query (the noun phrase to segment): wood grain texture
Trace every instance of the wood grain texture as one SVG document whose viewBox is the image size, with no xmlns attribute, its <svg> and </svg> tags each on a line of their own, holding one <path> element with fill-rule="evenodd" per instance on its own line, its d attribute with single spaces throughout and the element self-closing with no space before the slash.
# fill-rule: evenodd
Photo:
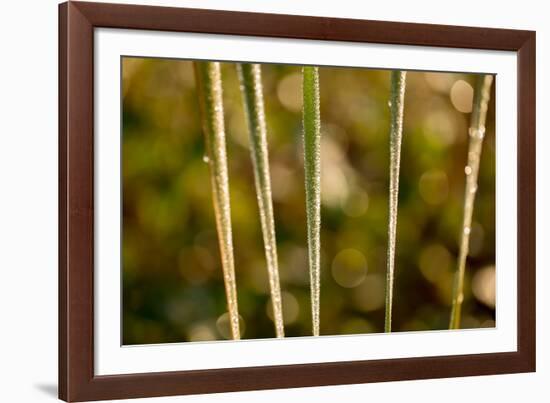
<svg viewBox="0 0 550 403">
<path fill-rule="evenodd" d="M 70 2 L 59 5 L 59 398 L 68 401 L 77 401 L 205 393 L 389 381 L 526 372 L 535 371 L 535 53 L 535 32 L 525 31 L 311 17 L 142 6 Z M 518 54 L 518 352 L 504 353 L 309 364 L 107 376 L 94 376 L 93 311 L 94 194 L 93 103 L 93 29 L 103 27 L 289 38 L 514 51 Z"/>
<path fill-rule="evenodd" d="M 67 232 L 67 127 L 67 26 L 67 8 L 64 4 L 59 7 L 58 70 L 58 128 L 59 132 L 58 139 L 58 234 L 59 238 L 58 247 L 58 288 L 59 292 L 58 303 L 59 312 L 58 317 L 58 392 L 61 399 L 67 400 L 67 370 L 68 366 L 67 359 L 68 349 L 67 340 L 68 318 L 66 312 L 68 304 L 67 297 L 67 249 L 68 245 Z"/>
<path fill-rule="evenodd" d="M 59 307 L 60 345 L 59 388 L 59 396 L 71 401 L 76 401 L 85 397 L 93 375 L 93 224 L 93 189 L 94 179 L 93 156 L 93 29 L 89 20 L 75 7 L 74 2 L 60 5 L 62 17 L 59 22 L 65 25 L 60 29 L 65 35 L 60 44 L 60 65 L 65 71 L 64 77 L 60 77 L 60 101 L 63 105 L 60 115 L 65 119 L 60 126 L 60 156 L 63 160 L 60 166 L 60 205 L 59 217 L 60 223 L 60 268 L 60 294 Z"/>
</svg>

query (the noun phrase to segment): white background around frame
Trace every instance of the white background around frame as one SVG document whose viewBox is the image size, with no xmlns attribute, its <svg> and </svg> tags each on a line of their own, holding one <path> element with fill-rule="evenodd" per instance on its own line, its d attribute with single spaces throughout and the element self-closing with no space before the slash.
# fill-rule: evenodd
<svg viewBox="0 0 550 403">
<path fill-rule="evenodd" d="M 4 275 L 0 285 L 1 328 L 0 337 L 0 401 L 17 402 L 56 402 L 57 359 L 57 0 L 30 0 L 25 2 L 5 2 L 0 6 L 3 19 L 0 29 L 2 60 L 0 64 L 0 105 L 2 113 L 0 136 L 0 178 L 2 185 L 0 204 L 0 267 Z M 550 234 L 550 213 L 542 207 L 550 204 L 549 182 L 550 160 L 545 154 L 550 147 L 548 112 L 550 108 L 549 79 L 543 72 L 550 71 L 550 29 L 545 2 L 526 0 L 511 5 L 497 1 L 464 0 L 456 4 L 432 0 L 413 2 L 402 0 L 369 4 L 352 0 L 341 0 L 334 2 L 275 0 L 258 1 L 252 0 L 227 1 L 219 0 L 110 0 L 119 3 L 137 3 L 312 15 L 526 29 L 537 30 L 537 129 L 538 133 L 537 184 L 537 319 L 537 373 L 308 388 L 134 400 L 130 402 L 234 403 L 295 401 L 304 402 L 345 402 L 389 401 L 462 403 L 487 401 L 510 402 L 525 401 L 546 402 L 550 376 L 550 348 L 548 344 L 550 319 L 550 293 L 543 292 L 550 279 L 550 250 L 547 245 Z"/>
<path fill-rule="evenodd" d="M 517 342 L 516 253 L 517 235 L 515 230 L 516 204 L 516 154 L 517 58 L 514 52 L 489 52 L 470 50 L 281 39 L 109 29 L 97 29 L 94 36 L 95 84 L 95 266 L 94 270 L 95 314 L 95 374 L 105 375 L 250 366 L 275 365 L 478 353 L 516 351 Z M 234 61 L 235 60 L 303 64 L 353 66 L 423 70 L 488 72 L 497 74 L 496 94 L 497 212 L 496 217 L 497 329 L 358 335 L 314 338 L 310 337 L 193 343 L 178 343 L 137 346 L 120 346 L 121 314 L 118 308 L 121 297 L 120 253 L 121 249 L 120 226 L 121 220 L 120 197 L 121 182 L 120 99 L 120 60 L 122 55 Z"/>
</svg>

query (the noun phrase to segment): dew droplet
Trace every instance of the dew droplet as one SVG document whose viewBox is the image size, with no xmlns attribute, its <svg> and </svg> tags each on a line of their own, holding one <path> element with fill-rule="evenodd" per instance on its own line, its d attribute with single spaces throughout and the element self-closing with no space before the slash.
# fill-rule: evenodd
<svg viewBox="0 0 550 403">
<path fill-rule="evenodd" d="M 481 126 L 483 127 L 474 128 L 470 128 L 469 131 L 469 135 L 474 138 L 483 139 L 485 135 L 485 127 Z"/>
<path fill-rule="evenodd" d="M 469 235 L 471 231 L 471 228 L 467 226 L 463 229 L 465 235 Z"/>
<path fill-rule="evenodd" d="M 464 170 L 464 171 L 466 175 L 470 175 L 472 172 L 472 168 L 470 166 L 466 166 Z"/>
<path fill-rule="evenodd" d="M 206 155 L 204 155 L 202 159 L 204 163 L 207 163 L 207 165 L 210 161 L 209 157 Z"/>
</svg>

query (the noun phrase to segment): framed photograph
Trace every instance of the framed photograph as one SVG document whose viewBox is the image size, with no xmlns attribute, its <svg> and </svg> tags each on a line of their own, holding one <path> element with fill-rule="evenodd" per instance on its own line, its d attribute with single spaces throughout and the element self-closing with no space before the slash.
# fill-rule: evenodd
<svg viewBox="0 0 550 403">
<path fill-rule="evenodd" d="M 70 2 L 59 5 L 59 397 L 67 402 L 510 373 L 535 371 L 535 32 L 527 31 L 98 3 Z"/>
</svg>

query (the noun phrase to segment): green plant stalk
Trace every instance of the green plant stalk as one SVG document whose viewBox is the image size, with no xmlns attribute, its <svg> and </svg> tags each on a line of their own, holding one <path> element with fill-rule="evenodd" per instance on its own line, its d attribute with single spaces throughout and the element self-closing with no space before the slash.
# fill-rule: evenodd
<svg viewBox="0 0 550 403">
<path fill-rule="evenodd" d="M 469 133 L 468 163 L 465 168 L 466 181 L 462 222 L 457 269 L 455 273 L 452 298 L 452 304 L 449 329 L 460 329 L 461 311 L 464 296 L 463 292 L 464 288 L 464 278 L 467 258 L 469 251 L 469 243 L 471 228 L 472 217 L 474 208 L 475 196 L 477 192 L 479 167 L 485 130 L 486 117 L 490 95 L 490 91 L 493 79 L 493 75 L 479 75 L 476 82 Z"/>
<path fill-rule="evenodd" d="M 206 161 L 209 165 L 215 215 L 223 273 L 224 281 L 232 338 L 236 340 L 240 339 L 240 334 L 236 284 L 234 265 L 230 203 L 226 149 L 221 75 L 220 64 L 216 62 L 194 62 L 195 73 L 198 86 L 198 90 L 207 155 Z"/>
<path fill-rule="evenodd" d="M 403 114 L 406 79 L 406 72 L 402 71 L 391 71 L 390 94 L 390 99 L 389 103 L 390 109 L 390 165 L 389 206 L 388 229 L 387 265 L 386 280 L 385 303 L 385 332 L 391 332 L 395 259 L 398 203 L 400 162 L 403 122 Z"/>
<path fill-rule="evenodd" d="M 259 64 L 250 64 L 237 64 L 237 69 L 240 81 L 245 115 L 248 127 L 251 156 L 253 166 L 258 204 L 266 259 L 276 336 L 280 338 L 284 337 L 284 327 L 282 301 L 280 286 L 274 218 L 273 211 L 268 149 L 267 133 L 261 77 L 261 68 Z"/>
<path fill-rule="evenodd" d="M 311 296 L 312 318 L 312 328 L 314 337 L 319 335 L 320 321 L 320 238 L 321 216 L 320 212 L 321 202 L 320 198 L 321 188 L 321 176 L 320 143 L 321 138 L 320 125 L 319 71 L 317 67 L 303 67 L 303 130 L 304 152 L 305 186 L 306 200 L 307 230 L 309 265 Z"/>
</svg>

